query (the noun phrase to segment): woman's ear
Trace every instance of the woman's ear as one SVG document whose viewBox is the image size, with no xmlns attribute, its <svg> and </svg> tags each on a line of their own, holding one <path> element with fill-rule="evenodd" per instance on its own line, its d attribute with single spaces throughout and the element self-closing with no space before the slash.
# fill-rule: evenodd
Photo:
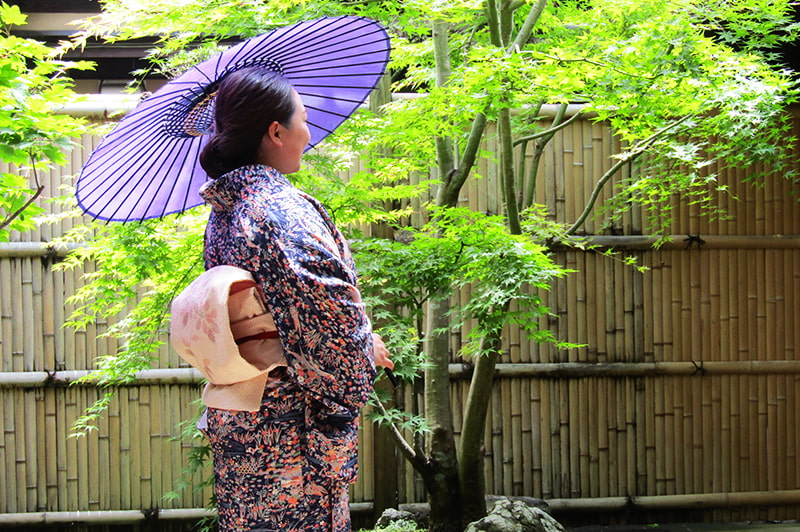
<svg viewBox="0 0 800 532">
<path fill-rule="evenodd" d="M 264 137 L 264 141 L 270 141 L 278 146 L 282 146 L 281 131 L 281 124 L 277 121 L 273 121 L 269 126 L 266 132 Z"/>
<path fill-rule="evenodd" d="M 283 146 L 283 127 L 276 121 L 269 125 L 261 140 L 256 156 L 258 164 L 265 164 L 269 166 L 274 166 L 279 159 L 279 154 L 280 150 Z"/>
</svg>

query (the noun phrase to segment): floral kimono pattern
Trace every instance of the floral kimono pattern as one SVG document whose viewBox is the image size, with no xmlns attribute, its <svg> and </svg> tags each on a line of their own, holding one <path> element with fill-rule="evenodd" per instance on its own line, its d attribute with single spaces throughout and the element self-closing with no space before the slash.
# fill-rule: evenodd
<svg viewBox="0 0 800 532">
<path fill-rule="evenodd" d="M 267 166 L 254 165 L 237 169 L 207 184 L 200 193 L 213 207 L 205 238 L 205 268 L 226 264 L 250 271 L 259 285 L 274 320 L 288 364 L 267 385 L 259 412 L 209 409 L 207 433 L 212 449 L 221 530 L 350 531 L 347 487 L 356 477 L 358 411 L 366 402 L 375 376 L 371 326 L 358 290 L 354 264 L 345 241 L 320 203 L 291 185 L 284 175 Z"/>
</svg>

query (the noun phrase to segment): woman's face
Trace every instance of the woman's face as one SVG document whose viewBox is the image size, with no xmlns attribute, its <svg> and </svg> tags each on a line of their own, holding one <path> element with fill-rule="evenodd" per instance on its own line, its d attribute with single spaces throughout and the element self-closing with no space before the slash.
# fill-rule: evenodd
<svg viewBox="0 0 800 532">
<path fill-rule="evenodd" d="M 310 140 L 310 134 L 307 123 L 307 113 L 300 96 L 296 91 L 292 90 L 295 109 L 287 128 L 278 122 L 273 123 L 263 137 L 259 154 L 259 163 L 271 166 L 283 174 L 290 174 L 299 171 L 303 153 Z"/>
</svg>

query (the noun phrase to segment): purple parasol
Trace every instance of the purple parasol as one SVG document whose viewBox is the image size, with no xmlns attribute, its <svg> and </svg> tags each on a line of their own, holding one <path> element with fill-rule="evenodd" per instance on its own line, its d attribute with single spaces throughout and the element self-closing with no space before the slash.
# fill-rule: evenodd
<svg viewBox="0 0 800 532">
<path fill-rule="evenodd" d="M 213 98 L 220 81 L 229 73 L 250 66 L 263 66 L 284 76 L 299 93 L 308 112 L 308 122 L 311 138 L 308 149 L 317 144 L 346 120 L 366 99 L 384 73 L 390 52 L 389 38 L 384 28 L 374 21 L 357 17 L 337 17 L 297 23 L 245 41 L 195 66 L 154 93 L 126 116 L 104 139 L 85 164 L 77 181 L 77 198 L 79 206 L 87 213 L 102 220 L 117 221 L 145 220 L 183 211 L 204 203 L 197 191 L 208 178 L 197 160 L 213 126 Z"/>
</svg>

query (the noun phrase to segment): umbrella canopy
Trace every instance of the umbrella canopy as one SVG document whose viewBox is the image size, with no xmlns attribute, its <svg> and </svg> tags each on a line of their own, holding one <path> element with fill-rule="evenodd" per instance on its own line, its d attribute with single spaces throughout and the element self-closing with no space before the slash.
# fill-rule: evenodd
<svg viewBox="0 0 800 532">
<path fill-rule="evenodd" d="M 183 211 L 203 203 L 197 191 L 208 178 L 197 159 L 213 126 L 214 93 L 225 75 L 245 67 L 262 66 L 284 76 L 300 95 L 307 110 L 311 139 L 307 150 L 320 142 L 350 116 L 366 99 L 385 71 L 390 51 L 389 35 L 377 22 L 358 17 L 336 17 L 300 22 L 245 41 L 195 66 L 154 93 L 127 115 L 103 140 L 85 164 L 77 180 L 76 193 L 79 206 L 87 213 L 99 219 L 111 221 L 145 220 Z"/>
</svg>

